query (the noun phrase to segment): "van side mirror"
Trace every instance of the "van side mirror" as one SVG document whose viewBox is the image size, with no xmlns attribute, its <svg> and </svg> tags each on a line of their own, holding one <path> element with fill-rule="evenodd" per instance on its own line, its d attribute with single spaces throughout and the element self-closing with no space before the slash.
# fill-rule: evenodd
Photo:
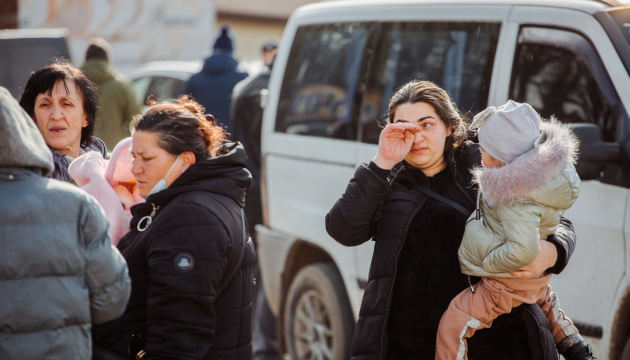
<svg viewBox="0 0 630 360">
<path fill-rule="evenodd" d="M 601 130 L 598 125 L 590 123 L 573 123 L 568 125 L 573 131 L 580 141 L 578 162 L 576 168 L 579 175 L 582 180 L 591 180 L 600 178 L 603 171 L 607 163 L 618 163 L 620 160 L 620 145 L 617 143 L 608 143 L 602 141 Z"/>
</svg>

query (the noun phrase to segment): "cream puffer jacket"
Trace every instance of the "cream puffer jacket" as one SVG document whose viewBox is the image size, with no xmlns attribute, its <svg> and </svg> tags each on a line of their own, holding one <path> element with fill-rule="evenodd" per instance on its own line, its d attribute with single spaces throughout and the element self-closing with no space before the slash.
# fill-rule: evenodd
<svg viewBox="0 0 630 360">
<path fill-rule="evenodd" d="M 535 148 L 508 164 L 495 168 L 478 168 L 473 170 L 474 180 L 479 186 L 481 197 L 478 208 L 469 218 L 459 252 L 459 258 L 462 272 L 467 275 L 490 277 L 513 277 L 508 271 L 519 269 L 534 260 L 540 250 L 540 240 L 555 232 L 560 217 L 578 198 L 580 181 L 574 165 L 576 159 L 578 146 L 576 137 L 567 126 L 552 119 L 541 123 L 541 135 Z M 477 219 L 478 210 L 482 216 Z"/>
</svg>

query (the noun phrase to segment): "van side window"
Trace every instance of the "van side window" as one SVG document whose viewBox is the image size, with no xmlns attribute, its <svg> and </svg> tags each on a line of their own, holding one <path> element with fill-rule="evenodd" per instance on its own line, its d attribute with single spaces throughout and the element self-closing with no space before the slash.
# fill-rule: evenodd
<svg viewBox="0 0 630 360">
<path fill-rule="evenodd" d="M 523 27 L 519 35 L 519 42 L 515 55 L 509 94 L 510 99 L 531 104 L 544 119 L 554 116 L 562 123 L 588 123 L 597 125 L 601 131 L 602 141 L 613 144 L 620 141 L 619 134 L 620 125 L 627 116 L 618 95 L 602 62 L 592 44 L 580 34 L 564 30 L 532 27 Z M 599 180 L 605 183 L 621 185 L 627 181 L 619 163 L 611 162 L 602 166 Z M 578 173 L 587 166 L 596 166 L 586 161 L 579 161 Z"/>
<path fill-rule="evenodd" d="M 521 31 L 520 43 L 517 48 L 509 95 L 510 99 L 531 104 L 545 119 L 553 115 L 560 121 L 566 123 L 595 123 L 602 129 L 603 141 L 614 141 L 618 119 L 614 117 L 615 110 L 611 103 L 618 105 L 619 100 L 614 88 L 597 54 L 590 43 L 579 34 L 562 30 L 525 27 Z M 550 37 L 559 40 L 554 44 L 548 44 Z"/>
<path fill-rule="evenodd" d="M 349 140 L 356 140 L 357 127 L 352 118 L 352 100 L 355 96 L 357 80 L 368 31 L 366 25 L 350 23 L 303 26 L 297 31 L 290 54 L 281 89 L 276 121 L 275 131 L 293 134 L 328 137 Z"/>
<path fill-rule="evenodd" d="M 453 22 L 397 22 L 380 24 L 373 43 L 368 46 L 373 49 L 374 57 L 371 68 L 365 74 L 367 86 L 362 99 L 360 114 L 360 141 L 368 143 L 377 144 L 380 131 L 387 118 L 387 107 L 389 100 L 398 87 L 413 79 L 434 81 L 448 92 L 463 113 L 476 113 L 486 108 L 490 85 L 490 81 L 501 23 Z"/>
</svg>

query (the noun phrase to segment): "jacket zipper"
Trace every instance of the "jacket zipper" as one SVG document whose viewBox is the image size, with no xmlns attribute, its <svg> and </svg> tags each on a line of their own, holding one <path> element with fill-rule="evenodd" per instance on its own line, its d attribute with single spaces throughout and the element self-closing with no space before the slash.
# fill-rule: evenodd
<svg viewBox="0 0 630 360">
<path fill-rule="evenodd" d="M 475 202 L 461 185 L 458 181 L 457 176 L 458 173 L 457 164 L 454 157 L 454 153 L 451 152 L 447 161 L 447 166 L 451 165 L 452 163 L 453 175 L 453 179 L 455 183 L 458 188 L 466 197 L 472 204 L 475 204 Z"/>
<path fill-rule="evenodd" d="M 388 323 L 391 305 L 391 301 L 393 296 L 393 289 L 396 277 L 398 260 L 405 242 L 406 242 L 406 238 L 410 224 L 424 204 L 424 201 L 423 203 L 415 207 L 406 225 L 404 233 L 402 238 L 402 242 L 397 252 L 395 259 L 395 264 L 392 282 L 390 287 L 388 299 L 386 307 L 385 319 L 381 333 L 381 342 L 379 354 L 378 359 L 383 359 L 384 343 L 384 339 L 386 335 L 386 330 Z M 402 166 L 400 170 L 396 174 L 390 183 L 392 183 L 401 172 L 405 170 L 405 166 Z"/>
<path fill-rule="evenodd" d="M 392 283 L 390 288 L 383 327 L 381 333 L 381 341 L 378 359 L 383 359 L 384 344 L 384 340 L 389 319 L 390 307 L 393 294 L 393 289 L 397 272 L 397 266 L 400 254 L 405 243 L 408 230 L 411 222 L 424 204 L 424 203 L 415 208 L 409 219 L 404 232 L 401 245 L 397 252 L 395 259 L 395 265 Z M 453 159 L 453 180 L 458 188 L 471 202 L 475 203 L 468 194 L 462 187 L 457 180 L 456 173 L 457 175 L 457 169 L 455 161 Z M 404 164 L 399 171 L 395 175 L 390 182 L 391 185 L 400 173 L 405 170 Z"/>
</svg>

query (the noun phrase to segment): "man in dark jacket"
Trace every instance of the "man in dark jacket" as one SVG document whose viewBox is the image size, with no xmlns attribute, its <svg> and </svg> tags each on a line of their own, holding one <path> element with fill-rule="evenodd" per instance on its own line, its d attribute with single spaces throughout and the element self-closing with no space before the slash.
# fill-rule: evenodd
<svg viewBox="0 0 630 360">
<path fill-rule="evenodd" d="M 141 112 L 141 108 L 128 80 L 116 71 L 110 63 L 111 51 L 109 44 L 103 39 L 97 38 L 91 40 L 87 50 L 84 63 L 81 70 L 90 81 L 97 85 L 97 91 L 100 101 L 100 110 L 97 114 L 95 135 L 104 141 L 108 149 L 113 149 L 119 141 L 130 135 L 129 124 L 133 117 Z"/>
<path fill-rule="evenodd" d="M 260 186 L 261 152 L 261 130 L 263 113 L 262 98 L 267 89 L 274 58 L 273 56 L 268 60 L 264 60 L 265 66 L 261 72 L 238 83 L 234 89 L 231 111 L 232 139 L 241 142 L 245 148 L 247 155 L 247 167 L 252 175 L 252 182 L 247 192 L 245 209 L 250 235 L 255 239 L 255 225 L 262 224 L 262 210 Z M 269 307 L 263 288 L 263 283 L 260 271 L 257 269 L 257 284 L 252 324 L 254 332 L 253 345 L 254 360 L 278 360 L 283 359 L 276 340 L 276 319 Z M 275 43 L 267 42 L 263 46 L 263 60 L 266 54 L 274 54 L 277 47 Z"/>
<path fill-rule="evenodd" d="M 234 87 L 238 82 L 246 78 L 248 74 L 237 69 L 238 65 L 238 61 L 232 56 L 233 48 L 233 44 L 228 32 L 228 26 L 224 25 L 219 36 L 214 43 L 212 55 L 206 58 L 202 69 L 199 73 L 192 75 L 190 79 L 186 82 L 182 90 L 182 94 L 190 95 L 205 108 L 206 113 L 212 114 L 217 121 L 226 127 L 229 134 L 232 130 L 229 117 L 230 113 L 231 95 Z"/>
</svg>

